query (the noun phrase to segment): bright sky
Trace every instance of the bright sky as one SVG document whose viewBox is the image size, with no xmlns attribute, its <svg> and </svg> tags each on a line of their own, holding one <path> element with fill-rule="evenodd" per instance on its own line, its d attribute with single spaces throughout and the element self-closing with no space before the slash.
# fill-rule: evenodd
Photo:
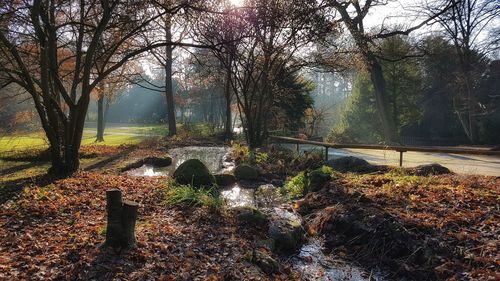
<svg viewBox="0 0 500 281">
<path fill-rule="evenodd" d="M 416 15 L 416 5 L 422 1 L 418 0 L 400 0 L 398 1 L 388 1 L 388 4 L 383 6 L 376 6 L 371 8 L 366 18 L 365 25 L 368 28 L 380 28 L 382 22 L 384 26 L 388 27 L 392 25 L 403 25 L 406 27 L 410 27 L 418 24 L 422 21 L 421 17 L 420 20 Z"/>
<path fill-rule="evenodd" d="M 244 0 L 230 0 L 231 3 L 235 6 L 241 6 L 243 4 Z"/>
</svg>

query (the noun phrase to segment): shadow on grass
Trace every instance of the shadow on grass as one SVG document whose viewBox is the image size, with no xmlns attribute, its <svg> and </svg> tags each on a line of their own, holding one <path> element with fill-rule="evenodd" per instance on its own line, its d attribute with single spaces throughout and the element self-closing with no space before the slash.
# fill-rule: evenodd
<svg viewBox="0 0 500 281">
<path fill-rule="evenodd" d="M 29 169 L 44 163 L 45 162 L 29 162 L 31 163 L 26 163 L 24 164 L 11 167 L 3 169 L 0 170 L 0 176 L 5 176 L 12 173 L 21 171 L 22 170 Z"/>
<path fill-rule="evenodd" d="M 9 161 L 13 161 L 34 162 L 49 161 L 50 159 L 50 152 L 48 149 L 44 150 L 32 149 L 34 150 L 17 151 L 19 152 L 11 153 L 6 153 L 2 155 L 0 155 L 0 160 Z"/>
<path fill-rule="evenodd" d="M 135 147 L 131 147 L 117 154 L 99 161 L 98 162 L 85 167 L 83 170 L 88 171 L 94 170 L 96 169 L 100 169 L 104 167 L 112 162 L 124 157 L 129 154 L 135 149 L 137 149 Z"/>
</svg>

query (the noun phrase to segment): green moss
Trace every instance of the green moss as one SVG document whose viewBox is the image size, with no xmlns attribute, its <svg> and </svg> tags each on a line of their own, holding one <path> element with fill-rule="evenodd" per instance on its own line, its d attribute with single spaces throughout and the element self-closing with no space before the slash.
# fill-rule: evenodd
<svg viewBox="0 0 500 281">
<path fill-rule="evenodd" d="M 384 175 L 388 178 L 390 179 L 396 184 L 418 184 L 424 182 L 426 177 L 419 176 L 413 175 L 408 174 L 404 169 L 394 169 Z"/>
<path fill-rule="evenodd" d="M 291 199 L 296 199 L 301 197 L 305 195 L 311 191 L 316 191 L 320 188 L 327 182 L 338 177 L 338 175 L 331 167 L 323 166 L 315 170 L 309 171 L 303 171 L 298 174 L 287 182 L 285 186 L 280 189 L 281 193 Z"/>
<path fill-rule="evenodd" d="M 304 191 L 306 188 L 308 184 L 308 179 L 306 176 L 304 171 L 302 171 L 294 177 L 283 186 L 280 190 L 281 194 L 286 196 L 290 199 L 295 199 L 304 196 Z"/>
</svg>

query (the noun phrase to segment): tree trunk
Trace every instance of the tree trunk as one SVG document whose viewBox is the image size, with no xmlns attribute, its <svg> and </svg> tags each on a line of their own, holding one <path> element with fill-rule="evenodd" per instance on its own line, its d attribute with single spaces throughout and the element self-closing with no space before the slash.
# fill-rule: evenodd
<svg viewBox="0 0 500 281">
<path fill-rule="evenodd" d="M 173 93 L 172 72 L 172 46 L 168 44 L 165 48 L 166 61 L 165 62 L 165 86 L 166 90 L 165 90 L 167 106 L 167 116 L 169 131 L 169 136 L 173 136 L 176 135 L 176 128 L 175 109 Z M 166 42 L 171 42 L 172 38 L 171 29 L 171 19 L 168 15 L 165 21 Z"/>
<path fill-rule="evenodd" d="M 102 95 L 100 95 L 97 102 L 98 106 L 97 125 L 97 131 L 96 142 L 103 142 L 104 140 L 104 96 Z"/>
<path fill-rule="evenodd" d="M 106 191 L 107 206 L 106 204 L 107 214 L 107 218 L 106 239 L 104 246 L 116 249 L 129 249 L 135 246 L 136 241 L 135 236 L 135 227 L 138 209 L 138 203 L 126 200 L 122 201 L 122 194 L 120 190 L 116 189 Z"/>
<path fill-rule="evenodd" d="M 78 106 L 70 109 L 68 119 L 60 119 L 63 117 L 59 114 L 53 114 L 50 118 L 42 121 L 45 132 L 49 142 L 49 150 L 51 154 L 51 167 L 47 173 L 63 176 L 69 176 L 78 170 L 80 165 L 79 156 L 79 150 L 81 143 L 86 112 L 86 108 L 88 107 L 88 100 L 84 99 Z M 49 112 L 56 109 L 47 106 L 46 109 Z M 39 110 L 39 115 L 45 117 L 44 112 Z"/>
<path fill-rule="evenodd" d="M 226 74 L 226 78 L 224 91 L 225 97 L 225 103 L 226 107 L 225 112 L 225 138 L 228 139 L 232 139 L 233 135 L 232 128 L 232 122 L 231 101 L 231 84 L 230 86 L 231 73 L 229 69 Z"/>
<path fill-rule="evenodd" d="M 381 66 L 375 58 L 371 56 L 367 56 L 367 58 L 372 84 L 373 82 L 375 93 L 375 97 L 377 109 L 382 125 L 382 130 L 384 137 L 385 141 L 389 143 L 399 143 L 399 139 L 396 130 L 395 124 L 389 109 L 390 104 L 386 88 L 386 83 Z"/>
<path fill-rule="evenodd" d="M 474 89 L 471 85 L 470 77 L 472 76 L 471 71 L 471 67 L 465 66 L 464 67 L 464 77 L 466 85 L 467 97 L 467 109 L 468 109 L 467 113 L 469 129 L 469 139 L 472 144 L 476 144 L 478 141 L 477 122 L 475 114 L 476 110 L 475 105 Z M 467 58 L 467 64 L 470 66 L 469 60 Z"/>
</svg>

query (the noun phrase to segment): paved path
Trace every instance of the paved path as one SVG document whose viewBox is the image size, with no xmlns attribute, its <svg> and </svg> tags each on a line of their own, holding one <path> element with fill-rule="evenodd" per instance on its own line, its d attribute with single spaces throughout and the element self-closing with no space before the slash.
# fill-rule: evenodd
<svg viewBox="0 0 500 281">
<path fill-rule="evenodd" d="M 495 156 L 463 155 L 440 153 L 414 152 L 405 152 L 403 155 L 403 167 L 412 167 L 424 164 L 434 163 L 438 163 L 448 168 L 456 173 L 463 174 L 474 174 L 494 176 L 500 176 L 500 157 Z M 394 151 L 373 150 L 359 149 L 335 149 L 329 148 L 329 159 L 337 158 L 343 156 L 354 156 L 362 158 L 374 164 L 387 165 L 395 166 L 399 165 L 399 153 Z M 300 145 L 300 151 L 309 151 L 313 150 L 324 153 L 324 148 L 316 146 L 308 145 Z M 295 145 L 289 145 L 289 147 L 295 149 Z"/>
<path fill-rule="evenodd" d="M 136 133 L 118 132 L 114 131 L 111 129 L 107 130 L 105 130 L 104 135 L 104 136 L 109 135 L 116 135 L 135 136 L 154 137 L 160 137 L 163 135 L 155 134 L 150 134 Z M 95 133 L 96 135 L 97 131 L 94 129 L 85 129 L 82 131 L 89 133 Z"/>
</svg>

